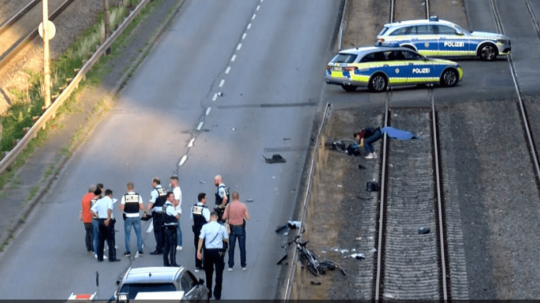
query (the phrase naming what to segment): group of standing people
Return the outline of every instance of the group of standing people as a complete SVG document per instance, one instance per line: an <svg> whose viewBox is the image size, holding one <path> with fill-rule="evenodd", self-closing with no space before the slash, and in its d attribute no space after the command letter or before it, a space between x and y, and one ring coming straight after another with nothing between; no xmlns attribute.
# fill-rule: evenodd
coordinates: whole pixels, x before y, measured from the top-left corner
<svg viewBox="0 0 540 303"><path fill-rule="evenodd" d="M250 218L246 205L240 202L238 192L232 192L232 203L228 187L224 184L221 176L217 175L214 179L214 184L217 188L215 207L211 212L206 204L207 200L206 193L199 193L197 203L191 207L190 216L193 221L192 230L194 234L195 256L195 272L205 271L207 288L212 292L212 278L215 269L216 275L213 296L217 299L221 298L222 281L225 264L224 258L228 248L228 271L233 271L235 245L238 240L242 270L247 270L246 255L246 239L245 224ZM172 176L170 179L171 191L164 190L158 177L152 179L152 188L149 203L145 209L142 196L137 193L132 182L127 183L127 193L122 196L119 210L123 212L126 251L124 257L131 257L130 241L132 227L137 238L137 253L135 257L140 257L144 256L141 229L141 220L153 219L153 230L157 248L150 255L163 255L163 266L179 266L176 261L176 251L182 251L182 232L180 226L182 195L178 182L178 176ZM117 201L112 199L113 192L109 189L105 190L102 184L90 186L88 193L82 199L82 209L80 216L86 230L85 241L88 253L93 253L99 262L107 258L104 254L104 245L106 241L109 248L109 262L121 261L116 256L114 226L116 222L113 213L113 204Z"/></svg>

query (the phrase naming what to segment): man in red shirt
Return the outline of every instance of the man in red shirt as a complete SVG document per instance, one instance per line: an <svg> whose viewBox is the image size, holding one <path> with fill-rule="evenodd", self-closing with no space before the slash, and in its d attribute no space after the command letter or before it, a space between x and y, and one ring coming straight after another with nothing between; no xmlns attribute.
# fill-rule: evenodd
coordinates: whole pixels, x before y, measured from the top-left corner
<svg viewBox="0 0 540 303"><path fill-rule="evenodd" d="M223 219L228 219L228 224L229 222L231 232L229 238L229 250L228 271L232 271L234 264L234 251L236 242L236 238L238 238L240 253L241 264L242 270L247 270L246 263L246 250L245 246L246 242L245 220L249 221L250 217L247 208L247 206L239 201L239 196L238 192L232 192L232 199L234 201L227 206L224 212Z"/></svg>
<svg viewBox="0 0 540 303"><path fill-rule="evenodd" d="M91 207L91 201L94 197L94 192L96 188L95 184L89 187L88 193L82 198L82 210L80 213L80 220L83 222L86 233L85 238L86 248L88 253L90 254L94 252L93 245L93 237L94 237L93 233L92 218L93 220L92 214L90 209Z"/></svg>

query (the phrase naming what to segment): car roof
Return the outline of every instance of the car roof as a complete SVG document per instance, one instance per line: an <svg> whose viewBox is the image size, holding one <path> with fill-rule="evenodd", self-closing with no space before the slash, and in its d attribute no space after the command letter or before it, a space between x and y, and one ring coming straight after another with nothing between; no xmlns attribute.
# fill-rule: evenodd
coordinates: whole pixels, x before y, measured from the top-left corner
<svg viewBox="0 0 540 303"><path fill-rule="evenodd" d="M133 268L128 271L123 279L122 284L159 283L171 283L177 280L180 274L181 274L186 270L182 267L144 267L140 268Z"/></svg>
<svg viewBox="0 0 540 303"><path fill-rule="evenodd" d="M351 54L360 55L362 56L379 51L404 50L411 51L411 49L403 47L378 46L371 46L369 47L361 47L353 48L342 50L337 53L342 54Z"/></svg>
<svg viewBox="0 0 540 303"><path fill-rule="evenodd" d="M401 21L392 23L388 23L383 26L391 28L399 27L403 27L413 25L420 25L435 24L439 24L452 26L455 25L454 23L444 20L439 19L438 21L431 21L428 19L418 19L420 20L415 20Z"/></svg>

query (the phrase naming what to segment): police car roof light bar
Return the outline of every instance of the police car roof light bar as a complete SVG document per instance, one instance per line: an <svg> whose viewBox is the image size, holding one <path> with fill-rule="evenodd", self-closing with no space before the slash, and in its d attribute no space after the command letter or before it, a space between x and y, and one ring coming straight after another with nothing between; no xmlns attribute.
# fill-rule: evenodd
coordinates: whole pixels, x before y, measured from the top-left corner
<svg viewBox="0 0 540 303"><path fill-rule="evenodd" d="M429 19L429 21L436 21L434 22L438 21L439 21L439 20L438 16L434 15L435 16L430 16Z"/></svg>
<svg viewBox="0 0 540 303"><path fill-rule="evenodd" d="M400 45L398 43L394 42L385 42L377 41L375 44L375 46L386 47L400 47Z"/></svg>

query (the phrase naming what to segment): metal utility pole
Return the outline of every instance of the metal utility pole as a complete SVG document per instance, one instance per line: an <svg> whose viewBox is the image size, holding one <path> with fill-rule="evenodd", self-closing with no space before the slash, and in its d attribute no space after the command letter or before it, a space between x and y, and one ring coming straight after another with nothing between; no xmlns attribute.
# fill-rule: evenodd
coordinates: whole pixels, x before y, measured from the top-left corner
<svg viewBox="0 0 540 303"><path fill-rule="evenodd" d="M104 2L104 14L105 32L105 40L109 37L110 33L109 14L109 5L108 0L103 0Z"/></svg>
<svg viewBox="0 0 540 303"><path fill-rule="evenodd" d="M51 86L50 81L50 62L49 45L48 14L48 0L42 0L43 6L43 37L44 59L44 107L47 108L49 107L51 103L50 94L50 90Z"/></svg>

